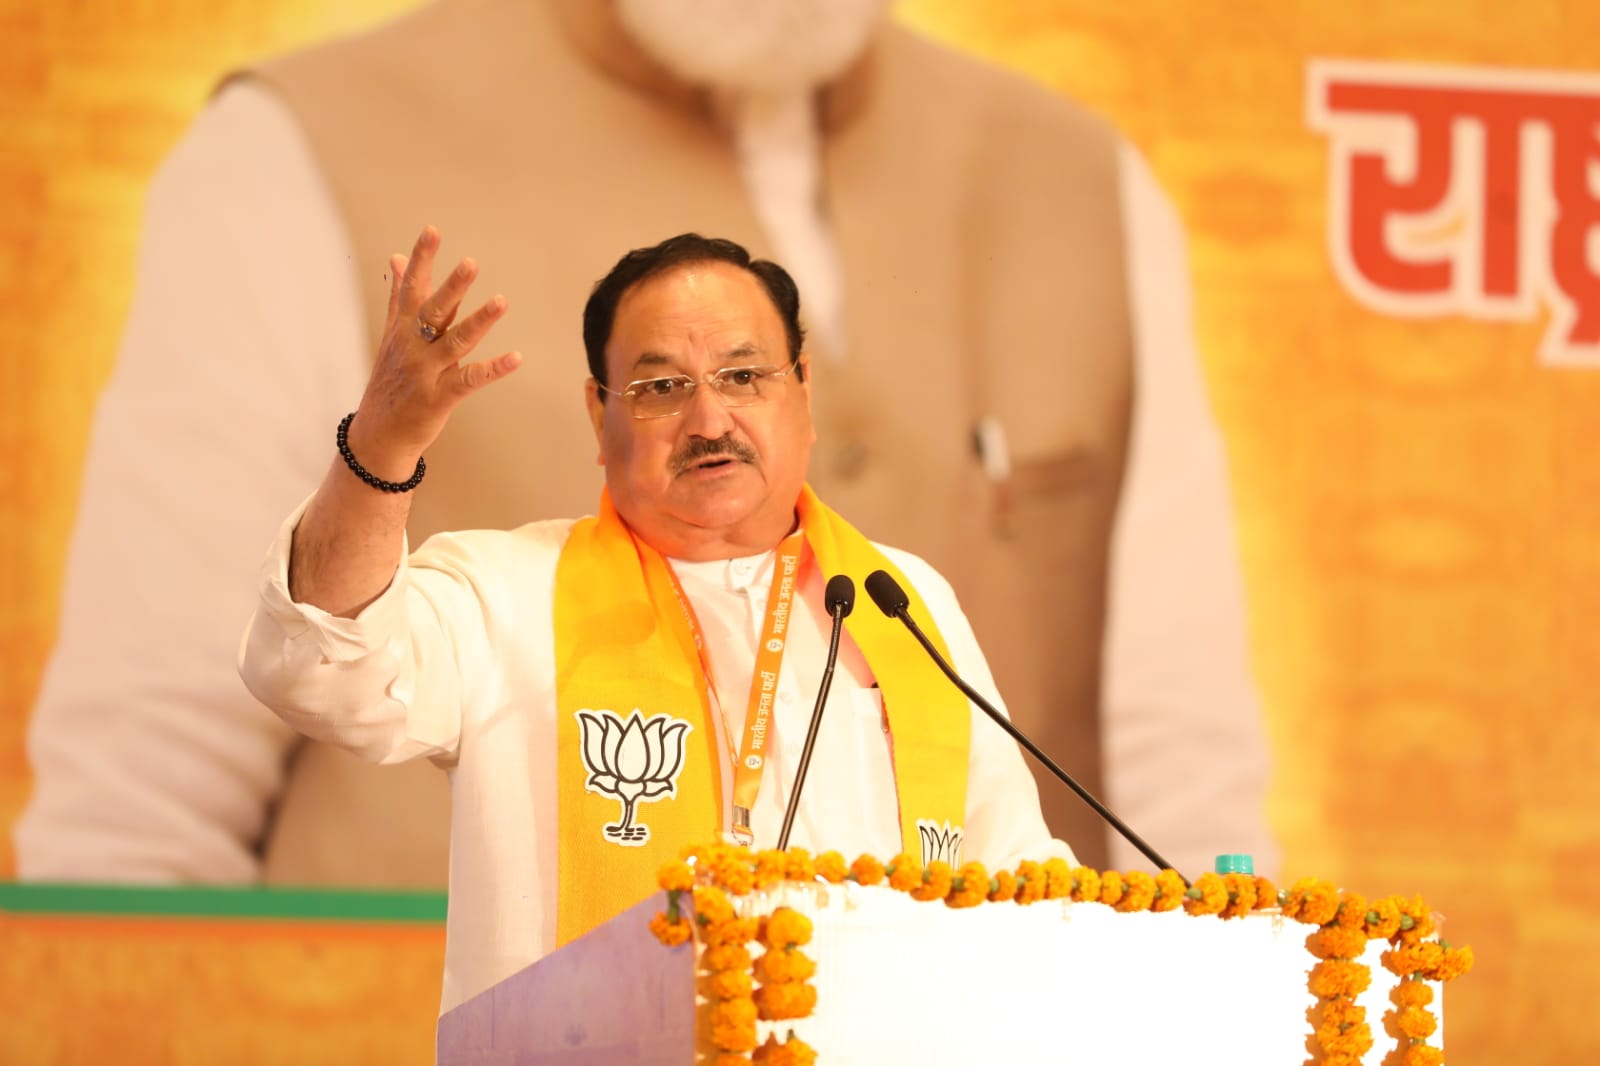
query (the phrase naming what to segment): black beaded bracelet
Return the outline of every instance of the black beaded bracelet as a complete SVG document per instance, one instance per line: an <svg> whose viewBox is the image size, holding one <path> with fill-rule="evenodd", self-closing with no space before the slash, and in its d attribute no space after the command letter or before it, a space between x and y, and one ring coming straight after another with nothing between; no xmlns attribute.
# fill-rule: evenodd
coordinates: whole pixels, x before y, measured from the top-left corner
<svg viewBox="0 0 1600 1066"><path fill-rule="evenodd" d="M348 430L355 416L355 412L351 412L342 419L338 426L336 437L338 451L350 470L359 478L370 486L383 492L396 493L408 492L416 488L424 477L426 467L425 460L419 456L413 475L405 482L391 482L380 478L366 470L357 460L348 444Z"/></svg>

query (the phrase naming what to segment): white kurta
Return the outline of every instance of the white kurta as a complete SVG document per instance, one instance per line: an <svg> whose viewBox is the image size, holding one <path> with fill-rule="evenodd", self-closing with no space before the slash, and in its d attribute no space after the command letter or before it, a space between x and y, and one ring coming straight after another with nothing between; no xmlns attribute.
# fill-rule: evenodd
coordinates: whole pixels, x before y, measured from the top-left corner
<svg viewBox="0 0 1600 1066"><path fill-rule="evenodd" d="M572 521L544 521L512 530L437 535L399 566L390 588L353 620L292 602L286 572L297 511L282 528L262 572L261 599L239 653L239 671L252 692L296 730L380 762L429 756L450 772L452 798L450 893L443 1002L444 1011L523 968L554 948L557 888L557 723L553 618L554 570ZM887 858L903 850L888 736L871 670L846 634L790 842L792 846ZM1046 830L1035 785L1018 748L1001 729L974 707L963 858L997 866L1072 853ZM707 640L721 702L718 751L742 734L745 703L771 576L772 554L722 563L675 564ZM808 556L796 597L759 795L751 814L757 847L775 847L823 667L830 623L823 602L824 579ZM959 674L1000 705L987 664L948 584L924 560L882 547L924 598Z"/></svg>

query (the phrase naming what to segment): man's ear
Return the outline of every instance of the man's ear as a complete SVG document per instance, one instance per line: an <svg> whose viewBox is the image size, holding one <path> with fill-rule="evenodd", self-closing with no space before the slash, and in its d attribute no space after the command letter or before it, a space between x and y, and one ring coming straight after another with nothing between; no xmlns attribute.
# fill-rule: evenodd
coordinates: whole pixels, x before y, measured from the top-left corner
<svg viewBox="0 0 1600 1066"><path fill-rule="evenodd" d="M599 449L596 456L597 465L605 466L603 439L604 422L606 411L606 403L595 378L591 377L585 381L585 403Z"/></svg>
<svg viewBox="0 0 1600 1066"><path fill-rule="evenodd" d="M803 349L798 358L800 370L796 372L801 375L801 383L809 422L811 423L810 442L815 445L817 438L812 408L812 393L811 389L813 369L808 353Z"/></svg>

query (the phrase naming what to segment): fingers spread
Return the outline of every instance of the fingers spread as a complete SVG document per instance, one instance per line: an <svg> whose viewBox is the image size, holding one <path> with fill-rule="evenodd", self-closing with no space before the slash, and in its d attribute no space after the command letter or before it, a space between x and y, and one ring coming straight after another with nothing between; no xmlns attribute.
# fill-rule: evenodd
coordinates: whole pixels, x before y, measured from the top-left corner
<svg viewBox="0 0 1600 1066"><path fill-rule="evenodd" d="M437 230L432 225L426 226L415 242L403 279L399 307L400 312L408 316L417 314L423 302L431 292L433 259L438 249L440 238Z"/></svg>
<svg viewBox="0 0 1600 1066"><path fill-rule="evenodd" d="M496 295L456 325L447 336L446 340L449 346L449 355L457 360L469 354L493 325L506 311L507 303L503 295Z"/></svg>
<svg viewBox="0 0 1600 1066"><path fill-rule="evenodd" d="M440 288L425 299L418 311L418 319L433 326L442 333L454 319L461 301L478 273L477 263L470 259L463 259L452 271Z"/></svg>
<svg viewBox="0 0 1600 1066"><path fill-rule="evenodd" d="M460 389L463 395L473 392L509 374L522 364L522 355L517 352L509 352L490 360L486 360L458 368Z"/></svg>
<svg viewBox="0 0 1600 1066"><path fill-rule="evenodd" d="M385 321L387 330L392 329L397 316L403 275L408 262L407 257L396 253L389 259L389 275L390 289Z"/></svg>

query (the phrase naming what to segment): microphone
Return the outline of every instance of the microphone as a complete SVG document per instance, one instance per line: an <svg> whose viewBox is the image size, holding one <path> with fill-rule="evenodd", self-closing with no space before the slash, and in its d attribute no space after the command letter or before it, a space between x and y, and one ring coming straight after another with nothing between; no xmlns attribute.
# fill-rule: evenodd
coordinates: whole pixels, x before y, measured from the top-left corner
<svg viewBox="0 0 1600 1066"><path fill-rule="evenodd" d="M983 696L957 674L909 615L909 597L891 575L881 569L873 572L865 580L866 590L879 609L886 615L902 622L953 684L1053 774L1071 789L1159 869L1173 869L1172 865L1163 858L1118 817L1049 757Z"/></svg>
<svg viewBox="0 0 1600 1066"><path fill-rule="evenodd" d="M780 851L787 848L793 822L819 728L821 717L835 667L841 640L843 621L852 612L855 599L855 584L848 575L838 574L828 580L825 590L825 605L832 619L832 629L819 691L810 720L797 769L793 790L785 811L777 846Z"/></svg>

